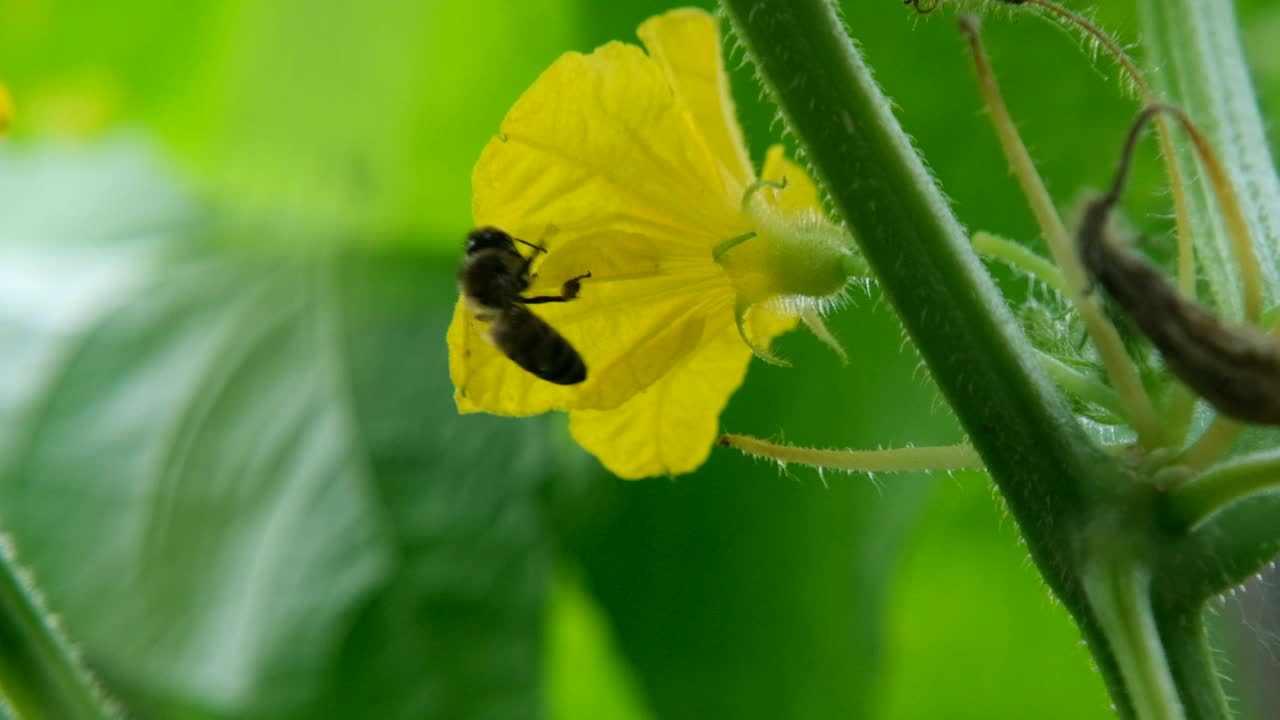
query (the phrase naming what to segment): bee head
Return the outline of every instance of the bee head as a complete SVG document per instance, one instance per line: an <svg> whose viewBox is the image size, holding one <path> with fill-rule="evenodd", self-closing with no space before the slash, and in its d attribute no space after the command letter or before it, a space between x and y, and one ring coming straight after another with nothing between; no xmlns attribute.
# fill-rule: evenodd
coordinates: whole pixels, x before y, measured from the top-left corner
<svg viewBox="0 0 1280 720"><path fill-rule="evenodd" d="M467 240L465 251L467 255L486 249L494 249L515 250L513 238L506 232L494 227L483 227L476 229L469 233Z"/></svg>

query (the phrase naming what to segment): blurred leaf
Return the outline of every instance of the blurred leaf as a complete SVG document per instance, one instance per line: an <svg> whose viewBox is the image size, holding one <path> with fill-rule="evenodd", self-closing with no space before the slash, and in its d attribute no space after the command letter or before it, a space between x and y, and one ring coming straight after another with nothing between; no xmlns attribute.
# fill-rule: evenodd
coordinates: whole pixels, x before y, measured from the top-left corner
<svg viewBox="0 0 1280 720"><path fill-rule="evenodd" d="M613 635L601 610L585 591L576 573L562 569L555 584L548 620L549 661L547 682L551 708L548 716L554 720L647 720L652 717L642 700L634 679L617 652Z"/></svg>
<svg viewBox="0 0 1280 720"><path fill-rule="evenodd" d="M191 88L165 123L165 129L219 192L242 204L295 213L313 222L399 233L408 230L456 231L470 222L470 170L479 152L519 94L554 57L575 45L572 23L541 24L545 16L564 18L564 0L515 3L487 0L464 3L425 3L414 0L380 0L374 3L287 0L272 3L240 2L223 4L219 34Z"/></svg>
<svg viewBox="0 0 1280 720"><path fill-rule="evenodd" d="M0 75L13 86L19 110L16 120L17 131L81 135L96 133L123 121L151 115L176 93L186 89L193 69L199 65L213 10L219 4L208 2L175 4L159 0L131 0L123 3L87 4L69 0L22 0L0 3Z"/></svg>
<svg viewBox="0 0 1280 720"><path fill-rule="evenodd" d="M0 5L0 64L19 98L18 129L88 133L143 119L171 141L206 192L218 200L278 217L285 213L309 224L375 231L382 240L403 241L411 230L437 233L412 236L421 243L439 239L452 248L452 234L470 223L470 171L477 155L515 99L557 55L578 45L569 0L430 2L399 0L310 2L306 0L201 2L178 5L146 0L92 9L67 0L29 0Z"/></svg>
<svg viewBox="0 0 1280 720"><path fill-rule="evenodd" d="M1078 630L1060 605L1053 601L1031 563L1008 514L991 497L988 478L974 473L961 473L955 482L943 483L898 562L893 591L886 603L895 609L886 626L887 665L902 669L886 681L883 718L890 720L985 720L989 718L1034 718L1046 720L1081 720L1115 718L1100 675L1092 667Z"/></svg>
<svg viewBox="0 0 1280 720"><path fill-rule="evenodd" d="M382 523L393 535L397 562L390 580L360 612L346 640L325 694L306 717L447 718L519 719L541 717L544 597L549 583L551 532L544 510L551 476L574 475L573 467L561 464L547 418L515 419L478 415L459 417L453 402L444 337L456 298L455 266L393 253L343 273L340 285L352 402L381 505Z"/></svg>
<svg viewBox="0 0 1280 720"><path fill-rule="evenodd" d="M304 255L216 251L218 235L246 228L218 221L185 201L137 143L117 142L100 151L0 153L0 193L8 207L0 221L0 349L9 370L0 379L0 493L5 523L70 629L109 676L138 692L241 717L318 717L304 710L321 691L334 697L319 707L344 709L334 716L421 717L534 717L539 703L540 622L547 548L539 490L549 466L545 423L456 417L447 378L443 336L454 299L453 268L422 256L341 254L320 249Z"/></svg>
<svg viewBox="0 0 1280 720"><path fill-rule="evenodd" d="M902 543L932 485L926 476L893 474L882 486L863 475L829 475L824 482L812 469L795 468L790 478L775 467L721 449L694 475L608 486L588 506L594 521L573 545L586 571L586 581L613 622L619 647L632 663L655 715L666 720L718 717L741 719L871 717L880 699L882 640L880 629L886 590ZM755 364L721 421L725 430L775 436L783 428L788 442L860 447L955 439L954 419L942 413L920 423L935 397L932 387L913 378L916 357L899 345L899 327L883 308L859 299L858 306L831 317L831 329L854 351L851 366L843 370L832 352L804 332L783 337L778 351L801 371Z"/></svg>
<svg viewBox="0 0 1280 720"><path fill-rule="evenodd" d="M741 458L718 457L699 476L674 483L646 482L622 487L624 509L582 551L595 589L614 621L619 642L643 682L656 716L670 720L714 717L795 719L870 716L880 696L877 687L882 672L880 626L884 587L894 563L895 548L928 487L918 478L894 478L905 483L882 496L859 480L840 477L829 491L812 479L797 485Z"/></svg>

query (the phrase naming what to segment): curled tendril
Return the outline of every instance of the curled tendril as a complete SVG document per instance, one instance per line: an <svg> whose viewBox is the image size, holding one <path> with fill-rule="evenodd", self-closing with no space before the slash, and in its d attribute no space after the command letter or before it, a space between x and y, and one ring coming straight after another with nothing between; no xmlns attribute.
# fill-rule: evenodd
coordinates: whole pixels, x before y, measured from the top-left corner
<svg viewBox="0 0 1280 720"><path fill-rule="evenodd" d="M915 9L918 14L923 15L930 14L940 6L942 0L904 0L904 4L911 6Z"/></svg>

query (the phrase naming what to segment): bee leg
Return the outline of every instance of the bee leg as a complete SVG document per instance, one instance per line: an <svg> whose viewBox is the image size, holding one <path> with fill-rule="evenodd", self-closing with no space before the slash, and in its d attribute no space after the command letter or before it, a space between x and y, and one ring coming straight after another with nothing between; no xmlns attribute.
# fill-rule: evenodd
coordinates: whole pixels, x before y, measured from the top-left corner
<svg viewBox="0 0 1280 720"><path fill-rule="evenodd" d="M561 295L568 299L576 298L580 292L581 280L586 279L591 277L591 272L577 276L566 281L562 286Z"/></svg>
<svg viewBox="0 0 1280 720"><path fill-rule="evenodd" d="M531 304L542 304L560 302L567 302L575 298L561 295L554 295L550 296L519 297L518 302L528 305Z"/></svg>
<svg viewBox="0 0 1280 720"><path fill-rule="evenodd" d="M531 278L536 278L538 274L530 272L535 259L539 253L548 253L545 247L529 242L519 238L511 237L514 241L533 248L534 252L530 255L524 258L519 273L520 277Z"/></svg>
<svg viewBox="0 0 1280 720"><path fill-rule="evenodd" d="M538 253L546 253L548 252L545 247L527 241L522 239L513 237L512 239L520 243L530 247L534 249L535 255Z"/></svg>
<svg viewBox="0 0 1280 720"><path fill-rule="evenodd" d="M540 253L545 254L549 253L544 243L559 233L559 227L549 223L536 244L519 238L511 238L515 241L528 246L534 250L533 254L526 259L522 268L522 274L526 275L532 279L537 279L537 272L530 274L534 260Z"/></svg>
<svg viewBox="0 0 1280 720"><path fill-rule="evenodd" d="M555 295L528 297L519 297L518 302L525 304L541 304L557 302L567 302L576 298L580 290L580 281L591 276L590 272L586 274L572 278L563 284L561 294Z"/></svg>

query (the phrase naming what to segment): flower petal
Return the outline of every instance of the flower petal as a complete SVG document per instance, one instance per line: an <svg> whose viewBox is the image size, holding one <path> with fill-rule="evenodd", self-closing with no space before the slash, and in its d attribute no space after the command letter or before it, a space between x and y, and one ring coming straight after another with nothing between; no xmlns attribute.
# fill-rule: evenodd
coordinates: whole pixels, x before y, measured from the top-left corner
<svg viewBox="0 0 1280 720"><path fill-rule="evenodd" d="M564 336L585 360L588 378L578 385L562 386L547 382L520 368L487 340L485 323L475 320L460 300L449 330L450 370L460 413L481 411L507 415L532 415L552 409L607 409L617 407L661 378L697 350L712 323L730 318L734 292L726 277L710 260L694 271L674 271L639 277L583 280L579 298L570 302L536 305L530 309Z"/></svg>
<svg viewBox="0 0 1280 720"><path fill-rule="evenodd" d="M718 419L730 396L741 384L752 356L732 324L727 324L679 366L645 391L618 408L606 411L571 411L570 431L577 442L594 455L615 475L629 479L686 473L697 469L708 457L719 431Z"/></svg>
<svg viewBox="0 0 1280 720"><path fill-rule="evenodd" d="M652 57L661 67L675 93L683 102L697 131L705 140L728 174L742 187L752 183L754 175L732 99L728 78L724 68L719 29L715 17L701 9L683 7L649 19L636 32Z"/></svg>
<svg viewBox="0 0 1280 720"><path fill-rule="evenodd" d="M588 368L588 380L577 386L556 386L524 371L486 340L486 328L460 305L450 329L451 367L460 411L528 415L554 408L614 409L650 385L697 348L710 314L729 313L735 298L728 277L711 257L712 246L746 230L737 183L727 192L722 164L691 126L691 115L657 63L636 47L611 43L586 56L570 52L555 62L521 98L503 123L503 133L487 145L473 173L473 210L478 225L496 225L547 250L536 258L529 295L555 295L567 279L585 275L578 300L534 306L534 312L558 331L581 353ZM704 26L705 36L716 40L714 25Z"/></svg>
<svg viewBox="0 0 1280 720"><path fill-rule="evenodd" d="M785 148L781 145L774 145L769 148L761 175L762 179L777 181L785 180L786 187L779 189L767 189L763 190L775 206L783 211L822 214L822 207L819 189L804 168L790 160L785 153Z"/></svg>
<svg viewBox="0 0 1280 720"><path fill-rule="evenodd" d="M777 302L756 303L748 309L745 318L745 330L753 345L768 350L774 338L796 327L798 319L794 313Z"/></svg>
<svg viewBox="0 0 1280 720"><path fill-rule="evenodd" d="M668 253L703 256L714 244L745 230L738 204L740 188L726 189L721 164L700 136L690 131L688 115L658 64L637 47L614 42L586 56L574 52L563 55L525 92L503 121L501 134L487 144L473 172L473 214L477 225L495 225L525 239L536 239L552 228L563 246L585 233L624 233L650 237Z"/></svg>
<svg viewBox="0 0 1280 720"><path fill-rule="evenodd" d="M11 122L13 109L11 96L4 84L0 83L0 136L4 135L8 130Z"/></svg>

